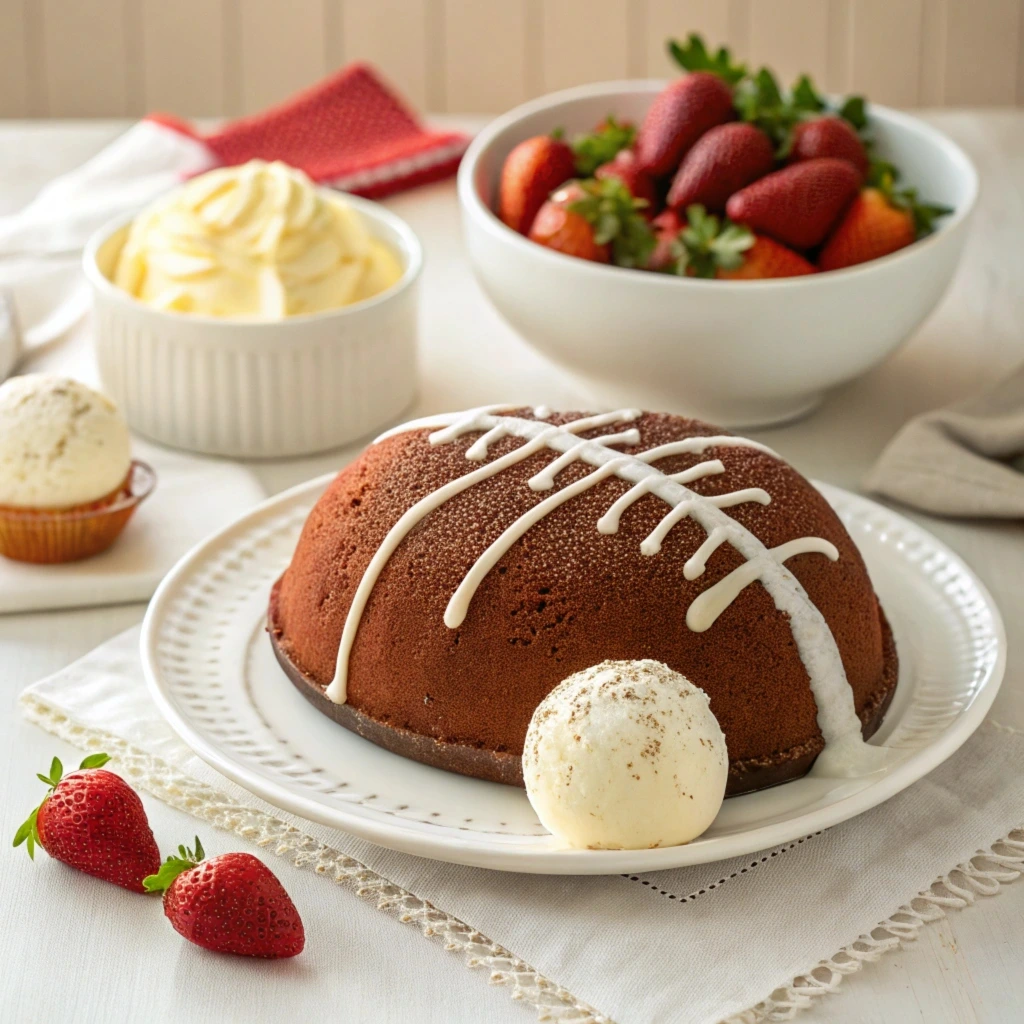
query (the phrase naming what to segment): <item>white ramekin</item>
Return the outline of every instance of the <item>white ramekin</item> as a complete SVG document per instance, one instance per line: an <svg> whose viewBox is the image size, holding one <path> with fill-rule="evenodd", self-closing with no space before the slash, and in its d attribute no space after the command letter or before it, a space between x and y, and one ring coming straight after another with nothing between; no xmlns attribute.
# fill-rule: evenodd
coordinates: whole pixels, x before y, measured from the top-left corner
<svg viewBox="0 0 1024 1024"><path fill-rule="evenodd" d="M127 217L96 232L84 253L84 268L93 293L95 347L104 390L120 405L133 429L159 443L203 453L252 458L295 456L327 450L363 437L395 419L414 399L417 386L417 290L423 258L419 240L405 222L374 202L347 196L374 235L395 250L405 271L397 284L384 293L350 307L273 322L233 320L162 311L147 307L110 281L131 220Z"/></svg>

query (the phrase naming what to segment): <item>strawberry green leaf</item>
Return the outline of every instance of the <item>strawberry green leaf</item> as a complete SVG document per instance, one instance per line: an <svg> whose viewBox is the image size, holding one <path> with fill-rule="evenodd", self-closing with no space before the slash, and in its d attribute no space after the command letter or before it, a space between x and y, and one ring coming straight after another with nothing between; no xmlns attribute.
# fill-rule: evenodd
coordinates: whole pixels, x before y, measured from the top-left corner
<svg viewBox="0 0 1024 1024"><path fill-rule="evenodd" d="M63 775L63 765L59 758L54 757L51 763L50 772L50 781L55 787L59 782Z"/></svg>
<svg viewBox="0 0 1024 1024"><path fill-rule="evenodd" d="M746 228L727 221L720 222L718 217L708 214L702 205L693 205L687 208L687 225L680 233L673 247L673 254L676 258L674 269L677 274L705 278L714 278L718 270L731 270L742 266L745 252L755 243L754 235Z"/></svg>
<svg viewBox="0 0 1024 1024"><path fill-rule="evenodd" d="M92 754L83 759L80 765L80 770L85 769L94 769L102 767L111 760L110 756L105 753L100 752Z"/></svg>
<svg viewBox="0 0 1024 1024"><path fill-rule="evenodd" d="M37 819L39 808L35 808L31 813L28 818L18 829L15 835L13 843L14 848L26 843L30 858L34 860L35 845L39 842Z"/></svg>
<svg viewBox="0 0 1024 1024"><path fill-rule="evenodd" d="M896 191L892 189L890 180L887 187L881 189L892 206L910 213L913 220L915 231L915 237L919 239L935 231L935 221L940 217L949 215L953 212L952 208L936 204L923 203L919 201L917 190L913 188Z"/></svg>
<svg viewBox="0 0 1024 1024"><path fill-rule="evenodd" d="M872 155L870 159L866 183L870 187L877 188L885 192L887 196L892 194L894 186L900 177L900 171L894 164Z"/></svg>
<svg viewBox="0 0 1024 1024"><path fill-rule="evenodd" d="M646 200L635 199L620 179L613 177L602 179L586 179L577 183L585 195L569 204L568 210L581 216L594 228L594 241L600 245L611 245L613 263L624 267L643 266L655 247L655 238L650 226L640 211L648 205Z"/></svg>
<svg viewBox="0 0 1024 1024"><path fill-rule="evenodd" d="M812 81L808 75L802 74L792 88L790 101L793 108L797 111L815 113L822 111L826 105L824 100L815 88Z"/></svg>
<svg viewBox="0 0 1024 1024"><path fill-rule="evenodd" d="M204 859L205 854L198 836L195 837L195 852L179 844L179 856L169 856L161 866L157 873L146 876L143 880L143 885L146 892L161 892L166 891L178 876L186 871L191 869Z"/></svg>
<svg viewBox="0 0 1024 1024"><path fill-rule="evenodd" d="M916 195L911 202L910 207L914 220L916 238L919 239L935 231L935 222L938 218L952 214L954 209L941 205L916 202Z"/></svg>
<svg viewBox="0 0 1024 1024"><path fill-rule="evenodd" d="M559 141L564 138L565 132L563 127L560 126L553 129L548 135L554 140Z"/></svg>
<svg viewBox="0 0 1024 1024"><path fill-rule="evenodd" d="M37 772L36 776L38 779L49 786L52 786L52 781L50 777Z"/></svg>
<svg viewBox="0 0 1024 1024"><path fill-rule="evenodd" d="M733 63L730 51L725 47L721 47L713 54L708 51L701 36L692 32L683 45L674 39L668 42L669 55L686 71L706 71L717 75L730 85L735 85L747 76L746 64Z"/></svg>
<svg viewBox="0 0 1024 1024"><path fill-rule="evenodd" d="M178 876L186 871L190 870L196 865L192 862L180 857L169 856L161 866L157 873L144 877L143 886L146 892L165 892Z"/></svg>
<svg viewBox="0 0 1024 1024"><path fill-rule="evenodd" d="M612 160L622 150L632 145L636 135L636 128L629 124L617 122L615 118L609 115L599 130L593 133L577 136L571 144L576 158L577 173L582 177L590 177L599 166Z"/></svg>
<svg viewBox="0 0 1024 1024"><path fill-rule="evenodd" d="M805 114L784 97L772 72L766 68L762 68L755 75L739 84L734 92L734 105L741 119L754 124L766 133L779 148L786 144L791 127Z"/></svg>
<svg viewBox="0 0 1024 1024"><path fill-rule="evenodd" d="M845 99L839 108L838 115L849 123L859 132L864 131L867 126L866 101L862 96L850 96Z"/></svg>

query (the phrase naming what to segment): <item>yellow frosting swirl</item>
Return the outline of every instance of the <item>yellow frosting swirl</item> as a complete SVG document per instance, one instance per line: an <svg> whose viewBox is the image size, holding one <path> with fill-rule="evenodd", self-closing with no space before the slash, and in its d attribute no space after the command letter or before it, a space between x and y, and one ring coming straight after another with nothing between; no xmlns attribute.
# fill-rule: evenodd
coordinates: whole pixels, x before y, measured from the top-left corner
<svg viewBox="0 0 1024 1024"><path fill-rule="evenodd" d="M116 268L113 283L154 308L219 317L273 320L343 307L378 294L397 282L403 271L391 248L371 237L361 217L340 197L321 192L304 173L283 163L254 160L242 166L214 170L194 178L135 217Z"/></svg>

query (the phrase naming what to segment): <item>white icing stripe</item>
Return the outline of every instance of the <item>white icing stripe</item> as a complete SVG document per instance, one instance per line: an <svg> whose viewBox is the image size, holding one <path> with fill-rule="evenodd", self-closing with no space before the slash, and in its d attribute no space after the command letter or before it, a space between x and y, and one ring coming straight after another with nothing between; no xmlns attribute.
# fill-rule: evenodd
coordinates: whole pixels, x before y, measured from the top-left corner
<svg viewBox="0 0 1024 1024"><path fill-rule="evenodd" d="M613 459L586 476L568 485L542 501L518 519L497 538L476 561L462 581L450 600L444 615L444 624L453 630L461 625L468 611L471 600L483 579L517 540L555 508L588 489L598 482L616 473L620 467L618 460Z"/></svg>
<svg viewBox="0 0 1024 1024"><path fill-rule="evenodd" d="M667 535L676 524L690 514L694 505L693 501L681 503L665 516L658 525L641 544L641 551L644 555L651 556L658 554ZM749 488L714 496L701 496L703 500L718 508L725 508L748 502L755 502L765 505L770 503L770 496L762 488Z"/></svg>
<svg viewBox="0 0 1024 1024"><path fill-rule="evenodd" d="M736 598L743 589L761 577L764 572L763 559L769 556L779 564L796 555L804 553L818 553L826 555L832 561L838 560L838 550L828 541L816 536L797 539L766 551L761 558L745 562L700 594L689 606L686 617L687 626L695 632L702 632L710 628L721 614Z"/></svg>
<svg viewBox="0 0 1024 1024"><path fill-rule="evenodd" d="M757 450L777 458L781 458L774 450L758 442L746 438L729 435L714 435L710 436L696 436L658 446L638 455L642 461L650 463L670 456L682 454L700 454L711 447L741 447Z"/></svg>
<svg viewBox="0 0 1024 1024"><path fill-rule="evenodd" d="M575 449L570 449L528 480L528 486L533 490L544 490L551 489L554 485L556 477L571 464L579 459L579 452ZM593 439L594 443L610 446L621 444L635 445L639 443L639 432L634 429L622 433L606 435Z"/></svg>
<svg viewBox="0 0 1024 1024"><path fill-rule="evenodd" d="M435 429L448 426L469 416L475 416L481 414L501 414L517 407L512 405L491 405L457 413L446 413L423 417L397 425L380 434L374 439L373 444L377 444L385 440L403 433L411 432L421 429Z"/></svg>
<svg viewBox="0 0 1024 1024"><path fill-rule="evenodd" d="M711 556L728 538L727 531L720 527L715 527L697 550L687 561L684 566L684 577L688 580L696 579L705 571L707 562Z"/></svg>
<svg viewBox="0 0 1024 1024"><path fill-rule="evenodd" d="M650 484L656 477L646 477L621 496L598 521L597 528L602 534L614 534L618 531L621 515L639 499L650 491ZM720 460L712 460L695 465L679 473L670 475L669 479L682 483L694 482L707 476L722 473L726 470ZM641 453L640 458L647 453Z"/></svg>
<svg viewBox="0 0 1024 1024"><path fill-rule="evenodd" d="M396 522L366 569L348 613L339 647L336 675L326 693L336 703L345 701L349 656L369 595L384 565L412 527L433 510L466 489L545 448L563 454L568 453L598 469L541 502L505 530L473 566L449 602L444 621L461 624L479 582L512 543L553 508L610 475L640 485L671 507L648 541L658 542L684 514L692 517L709 535L693 557L691 571L698 576L711 552L727 541L745 560L745 564L701 594L687 610L687 626L711 624L723 608L751 582L760 581L781 613L787 616L797 650L806 669L818 711L818 724L829 750L819 759L832 774L856 774L877 767L882 753L864 743L859 719L837 646L824 617L783 562L797 553L815 552L838 558L835 548L822 538L798 538L771 551L752 533L730 517L723 509L741 501L770 501L765 491L755 487L717 496L702 496L649 464L672 454L699 453L710 447L750 447L773 454L770 449L746 439L723 436L691 438L656 447L637 456L619 454L595 440L578 438L577 433L639 418L639 410L624 410L583 419L558 427L539 421L494 414L501 410L488 408L461 414L433 417L394 429L384 436L427 426L438 428L429 437L430 444L446 444L467 433L501 431L501 436L521 437L525 443L507 454L447 484L419 501Z"/></svg>

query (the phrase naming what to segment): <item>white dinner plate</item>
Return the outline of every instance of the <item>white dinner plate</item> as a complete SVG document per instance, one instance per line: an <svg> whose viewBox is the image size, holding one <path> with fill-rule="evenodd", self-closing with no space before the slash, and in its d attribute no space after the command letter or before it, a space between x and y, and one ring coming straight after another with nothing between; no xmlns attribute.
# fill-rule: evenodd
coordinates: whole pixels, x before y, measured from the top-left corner
<svg viewBox="0 0 1024 1024"><path fill-rule="evenodd" d="M899 683L890 710L872 742L900 748L906 755L883 773L852 779L808 777L771 789L727 800L710 830L689 845L642 851L564 850L540 825L523 790L451 774L389 753L335 724L306 701L278 667L264 626L269 590L289 562L306 515L332 478L326 475L273 498L193 550L166 578L149 606L142 637L142 658L151 695L174 730L213 768L278 807L399 851L468 865L523 872L578 874L633 873L715 861L781 844L851 818L898 793L949 757L981 723L997 692L1005 664L1005 636L998 610L983 585L961 559L925 530L880 505L832 486L818 484L860 547L895 634L900 660Z"/></svg>

